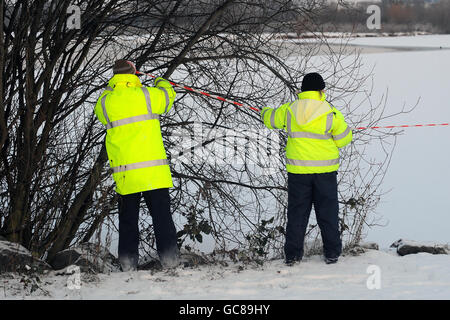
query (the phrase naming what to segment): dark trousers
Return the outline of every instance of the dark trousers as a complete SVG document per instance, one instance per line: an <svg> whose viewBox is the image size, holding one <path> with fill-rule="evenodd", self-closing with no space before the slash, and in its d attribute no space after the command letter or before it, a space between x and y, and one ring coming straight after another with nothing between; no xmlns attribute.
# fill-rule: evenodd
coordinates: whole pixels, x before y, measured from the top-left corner
<svg viewBox="0 0 450 320"><path fill-rule="evenodd" d="M320 229L323 243L324 255L328 258L333 258L337 257L341 254L342 246L339 229L339 210L337 194L337 172L313 174L296 174L288 173L288 204L286 234L286 240L284 248L286 260L300 260L303 255L304 240L312 207L314 205L316 219Z"/></svg>
<svg viewBox="0 0 450 320"><path fill-rule="evenodd" d="M157 251L160 259L171 258L178 253L176 229L170 211L170 198L168 188L154 190L125 195L120 195L119 202L119 260L126 261L133 266L137 266L138 260L139 234L138 222L140 201L142 196L144 196L145 201L152 217L155 235Z"/></svg>

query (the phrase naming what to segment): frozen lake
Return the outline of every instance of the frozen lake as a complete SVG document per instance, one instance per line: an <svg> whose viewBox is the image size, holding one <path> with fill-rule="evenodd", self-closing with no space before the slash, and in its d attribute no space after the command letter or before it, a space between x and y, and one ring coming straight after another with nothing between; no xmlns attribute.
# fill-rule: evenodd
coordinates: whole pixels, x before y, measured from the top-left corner
<svg viewBox="0 0 450 320"><path fill-rule="evenodd" d="M326 44L322 43L315 54L318 55L326 55L331 52L344 54L353 54L356 52L363 54L396 52L403 51L423 51L450 50L450 35L421 35L419 36L378 37L359 37L351 39L345 38L332 38L328 39ZM290 48L292 43L318 43L307 39L300 39L294 40L292 39L284 43Z"/></svg>
<svg viewBox="0 0 450 320"><path fill-rule="evenodd" d="M389 225L385 227L377 227L369 230L367 240L378 242L382 247L386 247L399 238L435 241L445 243L450 243L450 211L447 199L450 195L449 141L450 127L405 128L403 135L398 138L395 152L387 175L384 182L384 190L392 190L383 197L377 211ZM351 45L361 45L363 49L387 49L383 52L362 52L364 71L368 72L374 67L374 86L373 97L376 102L389 90L387 105L390 113L398 112L403 105L412 106L420 99L418 106L412 113L402 115L383 124L389 125L439 123L450 123L450 111L449 96L450 82L448 76L450 67L450 35L434 35L428 36L385 38L359 38L351 41Z"/></svg>

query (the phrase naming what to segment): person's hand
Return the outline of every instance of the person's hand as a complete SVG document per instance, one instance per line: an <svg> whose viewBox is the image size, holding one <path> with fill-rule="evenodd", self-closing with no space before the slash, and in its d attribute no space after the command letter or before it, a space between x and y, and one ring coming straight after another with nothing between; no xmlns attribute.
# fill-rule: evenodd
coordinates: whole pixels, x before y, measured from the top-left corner
<svg viewBox="0 0 450 320"><path fill-rule="evenodd" d="M167 80L161 77L157 77L154 81L154 86L158 86L159 82L163 81L167 81Z"/></svg>

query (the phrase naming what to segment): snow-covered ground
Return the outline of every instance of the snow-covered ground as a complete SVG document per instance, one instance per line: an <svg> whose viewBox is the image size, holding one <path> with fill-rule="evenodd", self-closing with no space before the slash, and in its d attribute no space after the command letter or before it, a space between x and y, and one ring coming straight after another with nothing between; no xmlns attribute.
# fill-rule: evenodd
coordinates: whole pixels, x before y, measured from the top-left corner
<svg viewBox="0 0 450 320"><path fill-rule="evenodd" d="M437 299L450 299L450 255L417 254L400 257L393 251L383 249L379 251L372 250L359 256L344 256L337 265L327 265L316 255L292 267L285 266L281 260L272 261L257 267L243 267L235 264L184 268L180 267L172 271L120 273L94 276L82 274L80 289L74 288L73 276L51 274L40 277L40 283L19 275L1 275L0 280L0 299L218 299ZM369 230L367 240L378 242L384 249L400 237L421 241L450 242L450 211L448 204L450 173L448 162L450 155L449 126L405 129L404 135L400 136L384 186L385 190L394 189L383 198L377 212L390 224ZM450 51L437 48L450 48L450 35L434 36L355 39L352 44L379 46L420 47L432 47L438 50L409 51L363 54L364 71L370 71L374 65L374 102L389 89L388 110L393 113L400 110L404 104L411 107L420 96L419 105L413 113L403 115L387 122L382 125L441 123L450 121L449 89ZM380 288L368 289L377 286L377 276L380 280ZM30 293L33 282L35 291Z"/></svg>
<svg viewBox="0 0 450 320"><path fill-rule="evenodd" d="M208 266L189 268L180 267L176 269L156 272L142 271L93 276L82 274L79 288L74 287L73 276L52 274L41 278L40 288L29 295L17 275L13 278L2 277L0 281L0 299L104 299L227 300L287 300L320 299L450 299L450 255L434 255L422 253L399 257L395 251L382 251L370 250L359 256L343 256L336 265L326 265L319 256L313 256L291 267L285 266L282 260L276 260L266 263L262 266L241 266L236 264Z"/></svg>

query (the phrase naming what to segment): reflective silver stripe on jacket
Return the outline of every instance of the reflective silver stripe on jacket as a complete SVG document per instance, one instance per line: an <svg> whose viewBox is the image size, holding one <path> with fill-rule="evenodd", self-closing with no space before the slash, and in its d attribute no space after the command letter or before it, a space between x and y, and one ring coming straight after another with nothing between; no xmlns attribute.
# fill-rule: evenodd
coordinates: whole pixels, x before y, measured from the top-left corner
<svg viewBox="0 0 450 320"><path fill-rule="evenodd" d="M149 114L153 114L152 113L151 103L150 94L147 88L145 87L141 87L141 89L143 92L146 100L147 108Z"/></svg>
<svg viewBox="0 0 450 320"><path fill-rule="evenodd" d="M291 117L292 117L290 112L288 108L287 113L287 122L286 127L287 125L287 131L290 136L291 133Z"/></svg>
<svg viewBox="0 0 450 320"><path fill-rule="evenodd" d="M331 131L333 123L333 113L329 113L327 116L326 124L326 128L325 133L329 133Z"/></svg>
<svg viewBox="0 0 450 320"><path fill-rule="evenodd" d="M265 113L269 110L271 109L266 109L262 112L261 117L261 118L264 123L264 119Z"/></svg>
<svg viewBox="0 0 450 320"><path fill-rule="evenodd" d="M166 89L162 87L160 87L158 88L164 92L166 101L165 110L164 112L167 112L169 105L170 101L169 99L169 95Z"/></svg>
<svg viewBox="0 0 450 320"><path fill-rule="evenodd" d="M342 133L335 136L333 136L334 141L335 140L339 140L344 138L349 134L350 130L351 129L347 126L346 130Z"/></svg>
<svg viewBox="0 0 450 320"><path fill-rule="evenodd" d="M332 136L331 134L319 134L308 132L289 132L289 137L294 138L305 138L316 139L327 140L333 137Z"/></svg>
<svg viewBox="0 0 450 320"><path fill-rule="evenodd" d="M289 134L291 131L291 116L292 118L291 113L292 109L289 108L298 100L291 102L291 103L288 107L286 113L287 111L287 117L286 121L287 131Z"/></svg>
<svg viewBox="0 0 450 320"><path fill-rule="evenodd" d="M270 123L273 128L276 128L275 123L275 114L277 109L274 109L271 114L270 119Z"/></svg>
<svg viewBox="0 0 450 320"><path fill-rule="evenodd" d="M300 131L292 132L291 127L291 117L292 117L289 111L288 110L287 119L287 130L289 137L294 138L302 138L319 139L324 140L331 139L332 137L331 133L329 133L332 127L333 117L333 113L328 114L327 118L325 134L320 134L302 131Z"/></svg>
<svg viewBox="0 0 450 320"><path fill-rule="evenodd" d="M107 97L107 95L104 95L101 100L101 104L103 112L103 114L107 123L108 126L110 123L110 121L108 115L106 111L106 106L105 102Z"/></svg>
<svg viewBox="0 0 450 320"><path fill-rule="evenodd" d="M334 165L339 164L339 158L335 159L327 160L303 160L291 159L287 158L287 164L292 165L298 166L313 167L330 166Z"/></svg>
<svg viewBox="0 0 450 320"><path fill-rule="evenodd" d="M151 167L155 166L168 165L168 160L166 159L160 159L156 160L152 160L141 162L124 165L119 166L115 167L112 167L113 173L118 173L136 169L139 169Z"/></svg>
<svg viewBox="0 0 450 320"><path fill-rule="evenodd" d="M146 114L130 117L114 121L111 122L108 116L106 109L106 105L105 103L107 95L104 95L101 100L102 107L104 116L107 123L106 126L106 130L110 129L124 125L148 120L159 119L159 115L152 113L151 102L149 91L146 87L141 87L145 97L147 108L148 113ZM107 87L110 88L112 92L114 90L110 87Z"/></svg>
<svg viewBox="0 0 450 320"><path fill-rule="evenodd" d="M159 119L159 115L157 114L145 114L143 115L135 116L118 120L111 122L107 123L106 128L109 129L120 126L133 123L138 122L155 119Z"/></svg>

